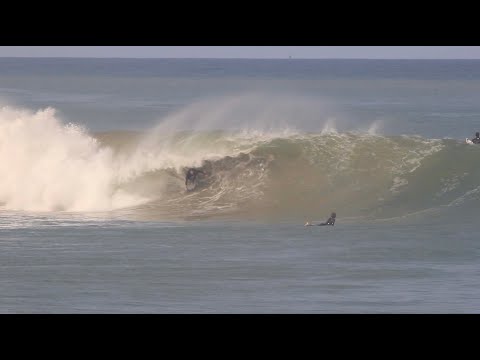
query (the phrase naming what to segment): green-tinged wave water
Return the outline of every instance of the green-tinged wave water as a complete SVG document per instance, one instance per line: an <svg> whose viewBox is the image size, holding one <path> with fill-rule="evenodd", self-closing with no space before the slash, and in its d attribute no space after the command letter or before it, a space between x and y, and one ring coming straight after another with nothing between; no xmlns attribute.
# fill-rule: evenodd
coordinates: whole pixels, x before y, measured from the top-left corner
<svg viewBox="0 0 480 360"><path fill-rule="evenodd" d="M114 212L123 215L156 220L176 218L246 218L272 220L323 219L333 210L342 218L357 217L376 219L402 216L430 209L456 209L455 213L476 211L480 180L480 172L475 165L480 154L480 147L449 139L428 139L417 136L384 136L366 132L341 133L327 127L321 133L307 133L287 129L283 130L244 128L237 131L201 130L182 131L162 125L147 132L106 132L91 135L75 124L64 124L56 118L54 109L49 108L33 113L27 110L5 107L0 109L0 207L10 211L59 212ZM205 172L194 192L185 192L185 172L190 167L202 167Z"/></svg>
<svg viewBox="0 0 480 360"><path fill-rule="evenodd" d="M242 218L272 220L295 219L323 219L333 210L343 218L363 218L378 219L402 216L425 210L445 208L472 212L472 201L478 200L480 172L474 165L480 153L480 148L449 139L427 139L416 136L402 136L388 137L379 135L331 132L322 134L277 134L227 133L218 131L201 133L183 132L167 138L157 137L154 142L150 138L147 152L144 138L139 135L136 143L134 134L98 134L104 145L116 148L118 152L130 153L142 148L144 157L163 157L159 164L116 185L123 190L150 199L141 205L120 210L133 216L150 219L173 218ZM199 180L199 185L195 192L185 192L184 175L189 166L203 168L207 174ZM122 136L132 142L126 151L126 143L118 139ZM175 164L174 158L180 161Z"/></svg>

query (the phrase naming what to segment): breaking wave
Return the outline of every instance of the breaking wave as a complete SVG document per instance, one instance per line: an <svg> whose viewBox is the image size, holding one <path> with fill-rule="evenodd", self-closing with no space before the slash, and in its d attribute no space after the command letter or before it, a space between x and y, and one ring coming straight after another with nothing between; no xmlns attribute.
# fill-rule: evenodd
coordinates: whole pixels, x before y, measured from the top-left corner
<svg viewBox="0 0 480 360"><path fill-rule="evenodd" d="M480 198L480 169L475 165L480 154L480 148L453 139L428 139L417 136L385 136L374 133L375 124L364 132L338 132L328 121L320 132L304 132L289 130L211 130L207 129L166 131L164 126L145 133L120 131L91 134L79 126L61 123L51 108L35 112L3 106L0 110L0 204L4 210L85 212L108 211L144 219L205 218L303 219L310 217L324 218L333 210L343 217L387 218L440 207L477 209L471 205ZM192 192L185 192L184 177L187 167L202 167L207 175L200 178L197 189Z"/></svg>

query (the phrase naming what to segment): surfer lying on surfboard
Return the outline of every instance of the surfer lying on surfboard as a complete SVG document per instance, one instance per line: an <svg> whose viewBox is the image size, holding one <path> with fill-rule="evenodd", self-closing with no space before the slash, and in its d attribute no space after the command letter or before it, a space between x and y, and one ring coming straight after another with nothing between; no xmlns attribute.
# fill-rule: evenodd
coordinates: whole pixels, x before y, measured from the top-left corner
<svg viewBox="0 0 480 360"><path fill-rule="evenodd" d="M313 224L308 221L306 222L304 226L322 226L329 225L334 226L335 221L336 217L336 213L334 212L332 212L331 215L328 220L324 223L317 224Z"/></svg>
<svg viewBox="0 0 480 360"><path fill-rule="evenodd" d="M476 137L472 139L471 140L472 143L476 144L480 144L480 133L478 132L476 132Z"/></svg>

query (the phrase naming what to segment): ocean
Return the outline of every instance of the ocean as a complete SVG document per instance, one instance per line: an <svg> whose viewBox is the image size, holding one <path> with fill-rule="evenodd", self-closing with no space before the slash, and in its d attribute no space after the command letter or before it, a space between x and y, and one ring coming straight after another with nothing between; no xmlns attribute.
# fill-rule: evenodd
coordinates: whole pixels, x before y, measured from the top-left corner
<svg viewBox="0 0 480 360"><path fill-rule="evenodd" d="M476 313L480 312L480 282L478 221L480 214L480 147L464 143L480 129L480 60L326 60L0 58L0 313ZM194 191L185 191L185 172L192 167L203 169ZM304 227L305 222L321 223L333 212L337 214L336 226Z"/></svg>

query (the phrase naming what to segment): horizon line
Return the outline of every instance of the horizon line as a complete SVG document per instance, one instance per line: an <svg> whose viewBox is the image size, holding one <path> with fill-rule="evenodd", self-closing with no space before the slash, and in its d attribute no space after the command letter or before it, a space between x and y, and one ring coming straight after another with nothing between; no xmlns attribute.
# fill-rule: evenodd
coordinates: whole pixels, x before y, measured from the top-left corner
<svg viewBox="0 0 480 360"><path fill-rule="evenodd" d="M476 58L375 58L369 58L361 57L357 58L347 57L323 57L319 58L305 57L274 57L270 58L266 57L257 57L259 58L251 57L134 57L130 56L126 57L112 57L102 56L98 57L92 56L0 56L0 59L110 59L114 60L119 59L134 59L138 60L142 59L149 60L158 60L162 59L179 60L480 60L480 57Z"/></svg>

